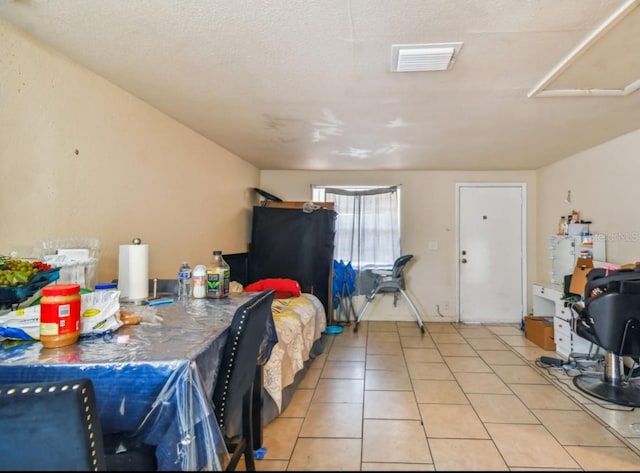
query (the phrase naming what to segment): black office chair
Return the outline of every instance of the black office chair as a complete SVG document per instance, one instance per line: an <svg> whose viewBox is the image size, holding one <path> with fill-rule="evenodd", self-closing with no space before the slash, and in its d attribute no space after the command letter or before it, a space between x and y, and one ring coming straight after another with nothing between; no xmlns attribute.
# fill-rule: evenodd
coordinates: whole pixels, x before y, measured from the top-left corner
<svg viewBox="0 0 640 473"><path fill-rule="evenodd" d="M634 367L640 354L640 272L632 271L619 271L607 272L601 268L595 268L588 273L583 300L572 306L578 315L575 321L575 330L577 334L605 350L603 373L583 373L573 378L574 385L580 390L597 398L617 404L632 407L640 407L640 385L630 380L631 370L625 375L624 357L629 357L634 360Z"/></svg>
<svg viewBox="0 0 640 473"><path fill-rule="evenodd" d="M397 306L399 295L403 296L416 317L418 325L422 333L425 332L422 319L415 305L405 290L404 271L407 264L414 256L410 254L399 256L394 263L391 271L380 271L376 272L376 278L374 282L374 287L366 297L365 301L358 313L353 332L357 332L359 323L364 315L366 310L377 294L382 293L393 293L394 297L394 307Z"/></svg>
<svg viewBox="0 0 640 473"><path fill-rule="evenodd" d="M29 470L92 471L106 470L106 463L103 450L101 431L92 383L88 378L57 382L0 384L0 470Z"/></svg>
<svg viewBox="0 0 640 473"><path fill-rule="evenodd" d="M235 470L240 458L244 455L246 471L255 471L254 440L252 403L254 387L254 379L258 370L269 317L272 317L272 304L275 292L269 290L257 295L258 299L253 299L245 303L236 310L230 326L230 332L224 348L220 370L214 389L213 400L216 416L228 450L231 455L229 463L225 467L226 472Z"/></svg>

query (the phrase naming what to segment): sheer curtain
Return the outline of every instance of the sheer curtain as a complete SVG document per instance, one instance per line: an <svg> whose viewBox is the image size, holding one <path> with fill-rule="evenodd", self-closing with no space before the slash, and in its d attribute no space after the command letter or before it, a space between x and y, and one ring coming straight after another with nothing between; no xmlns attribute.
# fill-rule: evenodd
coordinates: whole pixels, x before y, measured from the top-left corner
<svg viewBox="0 0 640 473"><path fill-rule="evenodd" d="M395 260L400 256L400 232L398 186L393 187L362 189L350 189L331 187L325 188L325 201L334 202L334 209L337 213L334 259L351 263L356 273L356 294L362 294L371 291L373 279L371 269L391 269Z"/></svg>

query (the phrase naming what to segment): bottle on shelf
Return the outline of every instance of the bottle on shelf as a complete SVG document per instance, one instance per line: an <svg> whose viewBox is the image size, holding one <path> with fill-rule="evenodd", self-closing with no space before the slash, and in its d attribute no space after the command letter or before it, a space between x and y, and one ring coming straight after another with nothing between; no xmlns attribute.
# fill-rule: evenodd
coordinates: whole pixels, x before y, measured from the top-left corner
<svg viewBox="0 0 640 473"><path fill-rule="evenodd" d="M206 297L207 287L207 269L205 265L199 264L194 267L192 274L192 290L193 298L198 299Z"/></svg>
<svg viewBox="0 0 640 473"><path fill-rule="evenodd" d="M215 250L213 253L213 259L212 264L206 269L206 281L207 285L206 292L206 298L219 299L228 297L229 293L230 279L230 267L223 258L221 250Z"/></svg>
<svg viewBox="0 0 640 473"><path fill-rule="evenodd" d="M180 300L189 299L192 295L192 285L191 278L192 272L191 268L187 262L183 261L178 272L178 299Z"/></svg>
<svg viewBox="0 0 640 473"><path fill-rule="evenodd" d="M566 218L565 216L561 216L559 223L557 235L565 235L566 233Z"/></svg>

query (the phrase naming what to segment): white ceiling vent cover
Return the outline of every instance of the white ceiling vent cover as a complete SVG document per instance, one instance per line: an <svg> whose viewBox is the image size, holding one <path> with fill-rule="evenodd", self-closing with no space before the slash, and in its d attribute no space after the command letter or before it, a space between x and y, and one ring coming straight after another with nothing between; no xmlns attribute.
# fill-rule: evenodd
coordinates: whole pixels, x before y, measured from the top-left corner
<svg viewBox="0 0 640 473"><path fill-rule="evenodd" d="M446 70L451 68L463 43L461 42L450 43L414 44L392 45L391 72L406 72L439 71Z"/></svg>

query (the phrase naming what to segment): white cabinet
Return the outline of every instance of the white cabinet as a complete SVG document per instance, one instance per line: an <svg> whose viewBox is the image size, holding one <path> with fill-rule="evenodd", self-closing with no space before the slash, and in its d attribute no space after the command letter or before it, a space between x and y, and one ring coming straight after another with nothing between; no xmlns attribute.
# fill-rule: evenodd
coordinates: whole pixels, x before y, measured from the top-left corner
<svg viewBox="0 0 640 473"><path fill-rule="evenodd" d="M532 285L533 303L533 315L542 316L553 317L554 323L554 341L556 345L556 352L566 360L574 353L580 353L584 354L588 353L591 347L591 343L578 335L573 331L575 314L571 307L567 306L563 298L563 292L560 286L557 285L547 286L537 283Z"/></svg>
<svg viewBox="0 0 640 473"><path fill-rule="evenodd" d="M551 279L552 284L562 285L564 281L564 276L572 274L578 257L583 253L590 255L595 261L606 262L606 240L605 235L597 234L593 234L586 237L575 235L554 235L550 237Z"/></svg>

